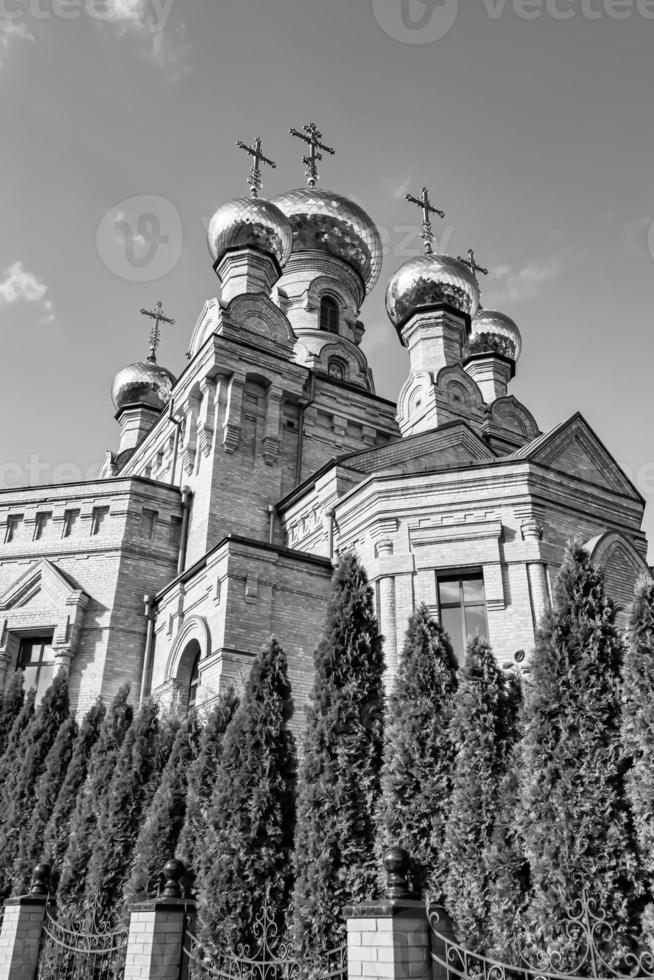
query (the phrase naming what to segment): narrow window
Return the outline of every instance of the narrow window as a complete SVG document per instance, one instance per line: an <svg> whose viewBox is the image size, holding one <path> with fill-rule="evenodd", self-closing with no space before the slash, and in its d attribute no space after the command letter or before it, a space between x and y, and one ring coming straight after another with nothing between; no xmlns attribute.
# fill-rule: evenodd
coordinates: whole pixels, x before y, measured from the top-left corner
<svg viewBox="0 0 654 980"><path fill-rule="evenodd" d="M337 381L345 381L346 377L346 372L344 363L338 359L330 359L328 363L328 371L329 377Z"/></svg>
<svg viewBox="0 0 654 980"><path fill-rule="evenodd" d="M155 533L158 512L151 509L144 508L142 512L141 521L141 535L146 538L152 540Z"/></svg>
<svg viewBox="0 0 654 980"><path fill-rule="evenodd" d="M42 512L37 515L35 525L34 539L39 540L42 538L52 519L52 512Z"/></svg>
<svg viewBox="0 0 654 980"><path fill-rule="evenodd" d="M13 542L15 539L21 524L22 524L24 515L20 514L21 515L11 515L8 517L5 541L9 543Z"/></svg>
<svg viewBox="0 0 654 980"><path fill-rule="evenodd" d="M194 662L189 683L188 698L188 713L192 714L195 710L197 704L197 700L199 684L199 667L200 655L198 654Z"/></svg>
<svg viewBox="0 0 654 980"><path fill-rule="evenodd" d="M80 516L80 509L74 509L72 510L66 510L64 517L64 523L63 534L64 538L70 537L78 524Z"/></svg>
<svg viewBox="0 0 654 980"><path fill-rule="evenodd" d="M329 296L325 296L321 299L320 312L320 329L332 333L338 334L339 330L339 308L336 300Z"/></svg>
<svg viewBox="0 0 654 980"><path fill-rule="evenodd" d="M179 548L181 541L182 519L176 516L172 516L169 528L169 544L175 548Z"/></svg>
<svg viewBox="0 0 654 980"><path fill-rule="evenodd" d="M91 534L95 536L99 534L109 514L109 507L97 507L93 509Z"/></svg>
<svg viewBox="0 0 654 980"><path fill-rule="evenodd" d="M448 633L459 664L463 664L468 642L478 636L488 641L488 630L483 576L479 573L466 573L442 576L438 576L438 590L441 624Z"/></svg>
<svg viewBox="0 0 654 980"><path fill-rule="evenodd" d="M36 700L40 701L52 682L54 671L54 652L52 648L52 636L26 638L21 641L17 669L23 672L25 691L35 690Z"/></svg>

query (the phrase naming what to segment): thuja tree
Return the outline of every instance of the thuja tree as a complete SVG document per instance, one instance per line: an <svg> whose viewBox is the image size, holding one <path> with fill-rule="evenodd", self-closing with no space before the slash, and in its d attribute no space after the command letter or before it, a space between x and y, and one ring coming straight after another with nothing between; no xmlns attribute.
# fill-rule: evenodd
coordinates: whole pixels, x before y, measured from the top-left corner
<svg viewBox="0 0 654 980"><path fill-rule="evenodd" d="M444 890L446 907L453 920L459 940L475 950L483 950L488 942L488 907L487 892L488 878L484 861L484 855L490 843L503 755L501 710L503 706L503 676L486 641L476 638L470 643L455 699L455 709L450 731L457 754L453 775L453 785L442 856L446 867Z"/></svg>
<svg viewBox="0 0 654 980"><path fill-rule="evenodd" d="M150 897L159 876L166 862L175 855L179 835L185 819L189 771L196 753L197 733L194 721L190 721L178 728L172 750L162 773L160 782L145 814L136 841L130 877L125 892L125 906L135 900Z"/></svg>
<svg viewBox="0 0 654 980"><path fill-rule="evenodd" d="M553 609L547 616L538 635L532 664L521 780L524 849L530 868L530 894L524 918L527 949L556 944L564 957L576 953L565 929L570 907L584 894L603 911L614 929L611 955L617 958L633 937L638 917L634 906L639 889L635 853L622 780L620 755L622 646L615 625L615 608L605 595L602 574L579 544L574 544L566 554L556 585Z"/></svg>
<svg viewBox="0 0 654 980"><path fill-rule="evenodd" d="M25 698L22 672L16 671L10 682L0 695L0 758L4 755L12 727L23 706Z"/></svg>
<svg viewBox="0 0 654 980"><path fill-rule="evenodd" d="M88 764L88 775L83 785L70 820L69 836L58 886L58 905L68 919L74 917L79 909L84 895L86 874L90 859L98 840L98 814L104 803L123 742L133 720L133 708L128 704L129 688L125 685L116 695L102 723L99 736L92 749Z"/></svg>
<svg viewBox="0 0 654 980"><path fill-rule="evenodd" d="M345 905L369 899L377 884L375 815L379 800L383 742L383 644L374 613L372 592L364 569L355 554L344 554L334 575L324 634L314 656L315 679L309 702L298 796L298 824L296 838L295 935L299 950L305 958L317 959L345 940L345 925L342 914Z"/></svg>
<svg viewBox="0 0 654 980"><path fill-rule="evenodd" d="M99 700L89 711L84 718L74 743L71 758L60 791L49 813L43 834L42 852L51 869L51 890L56 891L59 874L69 841L71 817L74 812L87 775L91 752L100 735L101 726L107 710Z"/></svg>
<svg viewBox="0 0 654 980"><path fill-rule="evenodd" d="M77 724L74 718L67 718L60 727L51 749L45 761L45 768L37 783L32 809L24 814L25 831L21 836L13 874L15 892L23 893L29 885L31 874L35 865L48 857L44 851L44 832L57 801L70 763L77 734Z"/></svg>
<svg viewBox="0 0 654 980"><path fill-rule="evenodd" d="M149 699L138 712L125 736L113 772L110 785L97 811L97 837L93 844L85 883L84 910L87 924L94 926L112 926L122 908L123 891L129 871L133 850L144 813L154 793L153 778L157 771L160 754L160 727L158 706Z"/></svg>
<svg viewBox="0 0 654 980"><path fill-rule="evenodd" d="M47 757L55 741L60 728L68 716L69 704L67 678L60 673L54 680L38 706L24 732L20 746L14 754L14 764L7 774L3 795L4 808L2 828L0 835L0 851L2 855L3 871L0 880L0 894L6 898L11 890L13 865L19 852L22 837L27 833L29 815L33 808L37 783L44 770Z"/></svg>
<svg viewBox="0 0 654 980"><path fill-rule="evenodd" d="M449 639L437 622L430 618L429 610L424 605L419 607L410 619L392 695L389 699L378 834L380 850L397 843L408 850L412 859L413 887L419 895L427 890L432 900L442 901L443 879L442 852L445 826L449 809L455 753L449 730L457 684L457 665Z"/></svg>
<svg viewBox="0 0 654 980"><path fill-rule="evenodd" d="M625 750L630 767L627 776L627 791L634 819L639 857L651 890L654 883L654 583L649 577L638 582L629 622L627 651L624 664L623 737Z"/></svg>
<svg viewBox="0 0 654 980"><path fill-rule="evenodd" d="M24 741L25 733L33 718L35 707L35 690L30 690L24 697L23 703L10 729L5 750L0 760L0 827L2 827L10 802L11 774L16 772L19 767L16 756L20 756L24 748Z"/></svg>
<svg viewBox="0 0 654 980"><path fill-rule="evenodd" d="M236 950L239 944L246 945L256 959L259 944L254 929L257 916L268 905L281 936L284 930L292 889L292 854L295 820L296 756L294 740L288 726L292 713L291 691L285 653L274 639L260 653L253 664L241 702L226 732L209 810L198 883L201 937L208 947Z"/></svg>
<svg viewBox="0 0 654 980"><path fill-rule="evenodd" d="M185 864L192 876L197 874L200 856L202 852L206 831L207 811L213 792L219 761L221 756L225 732L234 715L239 702L232 688L220 695L208 714L201 730L198 753L189 770L185 817L177 845L177 855Z"/></svg>

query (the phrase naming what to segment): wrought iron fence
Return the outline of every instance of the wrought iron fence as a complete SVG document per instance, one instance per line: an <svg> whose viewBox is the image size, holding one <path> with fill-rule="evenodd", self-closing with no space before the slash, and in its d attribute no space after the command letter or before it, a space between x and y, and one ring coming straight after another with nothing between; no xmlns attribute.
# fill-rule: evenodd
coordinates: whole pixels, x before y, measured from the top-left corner
<svg viewBox="0 0 654 980"><path fill-rule="evenodd" d="M427 914L433 934L431 957L440 969L439 973L448 980L586 980L590 977L599 980L654 980L654 954L647 950L623 953L620 957L621 969L617 969L609 962L608 953L615 950L613 928L600 909L584 894L570 909L563 930L564 947L575 951L571 959L558 948L537 953L531 962L524 954L520 965L509 965L466 949L454 941L441 919L441 910L427 903Z"/></svg>
<svg viewBox="0 0 654 980"><path fill-rule="evenodd" d="M267 904L258 915L253 929L256 948L239 946L235 952L225 951L217 953L206 949L191 931L187 929L184 950L188 980L273 980L347 980L347 946L343 945L328 952L318 968L306 964L296 956L292 942L279 939L277 925L271 908Z"/></svg>
<svg viewBox="0 0 654 980"><path fill-rule="evenodd" d="M48 909L44 924L36 980L123 980L124 975L127 943L127 930L87 932L65 927L56 920Z"/></svg>

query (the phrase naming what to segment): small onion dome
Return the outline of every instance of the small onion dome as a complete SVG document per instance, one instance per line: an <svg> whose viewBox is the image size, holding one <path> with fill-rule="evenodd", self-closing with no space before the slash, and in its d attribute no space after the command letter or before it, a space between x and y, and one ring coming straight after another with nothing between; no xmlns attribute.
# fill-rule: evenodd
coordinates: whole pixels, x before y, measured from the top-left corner
<svg viewBox="0 0 654 980"><path fill-rule="evenodd" d="M486 353L490 351L502 354L515 362L519 359L522 348L522 340L520 332L515 322L505 314L495 311L483 309L477 313L472 322L471 333L468 344L469 353Z"/></svg>
<svg viewBox="0 0 654 980"><path fill-rule="evenodd" d="M322 251L343 260L353 267L362 279L368 294L378 280L382 268L383 250L381 238L376 225L370 217L361 207L345 197L329 191L307 187L290 191L274 198L272 202L278 206L289 219L293 232L293 253L315 250Z"/></svg>
<svg viewBox="0 0 654 980"><path fill-rule="evenodd" d="M169 400L171 392L176 380L173 374L165 368L161 366L151 357L145 361L131 364L119 371L115 378L112 388L112 399L117 412L130 405L145 405L156 410L161 411L165 408Z"/></svg>
<svg viewBox="0 0 654 980"><path fill-rule="evenodd" d="M208 231L208 244L214 263L222 259L227 251L244 248L253 248L264 252L273 256L281 268L290 258L292 243L292 231L286 216L272 203L263 199L242 197L227 202L219 207L211 219Z"/></svg>
<svg viewBox="0 0 654 980"><path fill-rule="evenodd" d="M391 278L386 293L386 310L393 325L399 327L414 313L423 308L445 303L473 317L479 306L479 289L474 275L468 267L452 257L430 253L413 258L400 267Z"/></svg>

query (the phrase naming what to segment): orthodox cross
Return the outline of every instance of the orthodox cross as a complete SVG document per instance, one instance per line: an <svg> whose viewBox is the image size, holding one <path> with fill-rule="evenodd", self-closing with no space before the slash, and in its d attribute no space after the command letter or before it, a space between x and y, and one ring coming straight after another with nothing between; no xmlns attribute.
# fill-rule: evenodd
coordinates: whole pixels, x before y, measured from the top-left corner
<svg viewBox="0 0 654 980"><path fill-rule="evenodd" d="M277 163L265 156L262 151L262 139L257 137L253 148L241 141L236 141L236 145L253 157L253 164L248 179L248 183L251 189L251 196L256 199L262 186L261 164L265 164L275 169L277 168Z"/></svg>
<svg viewBox="0 0 654 980"><path fill-rule="evenodd" d="M335 155L335 150L322 142L322 134L318 129L315 123L311 123L303 125L303 132L296 129L291 129L290 134L302 140L310 146L310 155L303 157L303 163L307 166L306 175L309 186L315 187L319 179L317 164L323 159L323 151L331 155Z"/></svg>
<svg viewBox="0 0 654 980"><path fill-rule="evenodd" d="M427 187L422 187L422 197L418 198L409 194L406 195L406 200L422 209L423 217L421 233L424 242L425 252L429 254L433 253L432 244L435 239L431 222L431 214L437 214L441 219L445 219L446 214L431 203L429 196L429 191Z"/></svg>
<svg viewBox="0 0 654 980"><path fill-rule="evenodd" d="M150 338L150 359L156 361L156 352L160 344L160 324L165 323L171 325L175 325L175 320L164 315L163 304L159 300L154 310L150 311L141 308L141 314L154 320Z"/></svg>
<svg viewBox="0 0 654 980"><path fill-rule="evenodd" d="M458 261L467 266L471 270L478 287L480 286L477 274L478 273L485 275L489 275L489 270L477 263L474 251L471 249L468 250L468 259L465 259L459 256ZM481 303L479 308L481 309Z"/></svg>

